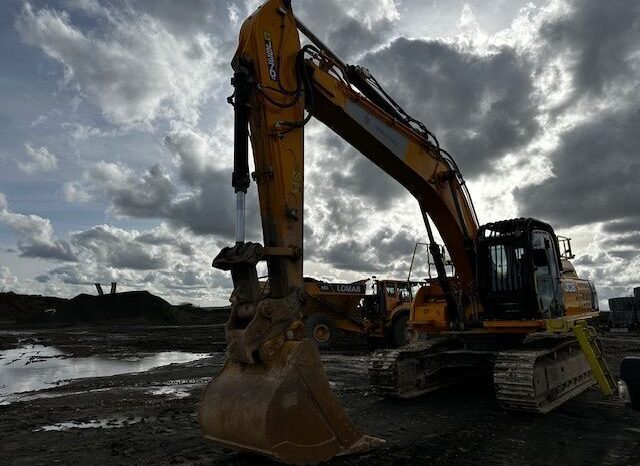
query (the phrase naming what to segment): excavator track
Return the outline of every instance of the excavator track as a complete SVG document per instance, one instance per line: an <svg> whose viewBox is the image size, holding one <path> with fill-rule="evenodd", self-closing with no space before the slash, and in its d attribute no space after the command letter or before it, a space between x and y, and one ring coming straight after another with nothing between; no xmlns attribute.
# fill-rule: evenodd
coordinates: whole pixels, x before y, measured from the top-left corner
<svg viewBox="0 0 640 466"><path fill-rule="evenodd" d="M378 350L373 354L369 368L370 381L374 392L386 397L405 398L412 398L447 387L489 371L492 364L493 356L490 352L465 350L461 341L455 337L437 337L424 342L418 342L399 348L391 350Z"/></svg>
<svg viewBox="0 0 640 466"><path fill-rule="evenodd" d="M494 387L496 398L500 405L510 410L543 413L549 412L593 385L594 381L590 367L575 337L567 335L538 334L528 337L524 344L508 350L488 350L477 343L471 344L453 336L439 337L392 350L377 350L372 357L369 369L370 382L374 391L384 397L412 398L456 384L472 377L493 372Z"/></svg>
<svg viewBox="0 0 640 466"><path fill-rule="evenodd" d="M575 338L566 336L554 338L548 335L526 343L523 347L500 352L497 356L494 367L494 387L497 401L504 407L510 410L544 413L548 412L581 393L595 383L588 363Z"/></svg>

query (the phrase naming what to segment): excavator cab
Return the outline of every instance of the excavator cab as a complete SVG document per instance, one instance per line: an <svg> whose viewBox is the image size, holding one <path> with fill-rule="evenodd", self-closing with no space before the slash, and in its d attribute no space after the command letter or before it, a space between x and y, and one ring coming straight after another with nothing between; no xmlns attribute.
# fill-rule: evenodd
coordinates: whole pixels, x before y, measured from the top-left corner
<svg viewBox="0 0 640 466"><path fill-rule="evenodd" d="M485 310L485 319L517 320L549 318L562 316L563 298L560 281L562 267L557 238L551 226L536 219L514 219L488 224L480 227L477 241L480 294Z"/></svg>

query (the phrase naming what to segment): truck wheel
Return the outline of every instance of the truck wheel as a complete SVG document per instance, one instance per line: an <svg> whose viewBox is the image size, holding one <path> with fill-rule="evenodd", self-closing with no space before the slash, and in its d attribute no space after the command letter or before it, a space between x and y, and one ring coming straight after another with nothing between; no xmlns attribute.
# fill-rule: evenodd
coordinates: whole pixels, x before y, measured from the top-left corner
<svg viewBox="0 0 640 466"><path fill-rule="evenodd" d="M409 316L405 314L395 319L391 328L391 343L397 347L408 345L408 344L418 340L418 333L407 324Z"/></svg>
<svg viewBox="0 0 640 466"><path fill-rule="evenodd" d="M391 341L394 346L399 347L404 346L413 342L417 341L419 335L417 331L409 326L408 323L409 315L402 315L394 320L391 329Z"/></svg>
<svg viewBox="0 0 640 466"><path fill-rule="evenodd" d="M306 336L314 341L317 345L319 349L331 349L334 345L336 338L337 331L334 323L332 319L325 315L317 313L312 315L306 320L305 325Z"/></svg>

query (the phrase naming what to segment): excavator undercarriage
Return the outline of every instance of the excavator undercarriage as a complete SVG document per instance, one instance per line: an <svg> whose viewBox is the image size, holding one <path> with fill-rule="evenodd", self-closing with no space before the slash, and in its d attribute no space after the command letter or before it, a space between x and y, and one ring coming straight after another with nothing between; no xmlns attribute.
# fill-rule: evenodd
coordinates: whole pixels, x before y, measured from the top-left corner
<svg viewBox="0 0 640 466"><path fill-rule="evenodd" d="M546 413L580 393L595 383L590 367L575 337L568 335L537 333L521 338L497 339L493 337L441 336L393 350L378 350L372 357L369 369L370 381L375 391L384 397L412 398L473 379L492 379L496 398L500 405L511 410Z"/></svg>

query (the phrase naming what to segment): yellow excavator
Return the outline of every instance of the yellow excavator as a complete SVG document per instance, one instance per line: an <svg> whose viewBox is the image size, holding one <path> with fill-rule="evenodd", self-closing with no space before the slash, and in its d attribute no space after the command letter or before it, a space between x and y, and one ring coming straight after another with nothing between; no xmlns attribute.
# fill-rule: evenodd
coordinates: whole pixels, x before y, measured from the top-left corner
<svg viewBox="0 0 640 466"><path fill-rule="evenodd" d="M492 371L498 400L509 408L545 412L575 396L594 382L583 348L594 349L590 359L601 361L599 349L581 323L597 314L595 289L588 281L579 279L568 261L570 256L548 224L534 219L513 219L480 226L459 167L425 125L405 112L365 68L345 64L294 16L290 0L268 0L243 23L233 63L234 167L232 178L237 204L236 245L223 249L212 262L214 267L232 272L231 315L226 325L227 361L222 371L208 384L200 404L198 418L205 437L225 447L262 454L289 464L315 464L338 455L365 452L382 441L363 434L350 419L330 387L316 345L305 337L301 318L304 300L303 263L304 125L314 116L401 184L415 197L422 215L437 275L418 291L411 306L410 325L429 334L429 339L399 349L378 351L372 358L370 373L375 388L382 394L400 397L414 396L455 383L474 373ZM252 178L257 186L265 245L245 241L245 195ZM441 248L434 239L432 223L441 235L456 272L447 276ZM267 261L269 294L263 295L256 270L258 261ZM252 144L255 172L249 174L249 138ZM300 33L307 37L307 44L301 47Z"/></svg>

